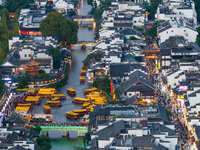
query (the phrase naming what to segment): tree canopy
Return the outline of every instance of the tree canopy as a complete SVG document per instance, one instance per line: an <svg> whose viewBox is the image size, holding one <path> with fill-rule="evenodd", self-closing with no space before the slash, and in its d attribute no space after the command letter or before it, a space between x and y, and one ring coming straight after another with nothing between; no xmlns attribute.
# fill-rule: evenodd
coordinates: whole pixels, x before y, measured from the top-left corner
<svg viewBox="0 0 200 150"><path fill-rule="evenodd" d="M25 7L28 5L34 3L34 0L7 0L6 4L5 5L5 6L8 10L10 12L14 12L18 9L22 9L20 8Z"/></svg>
<svg viewBox="0 0 200 150"><path fill-rule="evenodd" d="M101 59L102 55L102 53L98 52L93 53L89 54L85 60L83 60L83 62L84 66L88 67L89 66L91 62L99 61Z"/></svg>
<svg viewBox="0 0 200 150"><path fill-rule="evenodd" d="M57 12L52 12L48 13L46 18L42 20L42 21L40 25L40 29L42 32L43 36L48 36L52 35L57 36L60 38L60 41L67 41L69 43L73 44L77 43L77 37L78 27L77 23L73 22L72 22L68 20L61 14Z"/></svg>
<svg viewBox="0 0 200 150"><path fill-rule="evenodd" d="M27 87L29 83L29 78L30 77L26 76L22 78L21 77L17 86L20 90L21 89Z"/></svg>
<svg viewBox="0 0 200 150"><path fill-rule="evenodd" d="M198 35L196 39L196 43L200 46L200 26L198 27L196 28L198 29L196 29L198 33Z"/></svg>
<svg viewBox="0 0 200 150"><path fill-rule="evenodd" d="M160 2L163 0L151 0L151 1L150 5L149 3L145 1L144 3L143 1L143 6L147 9L145 10L149 12L149 19L151 20L155 18L155 14L157 10L159 3Z"/></svg>
<svg viewBox="0 0 200 150"><path fill-rule="evenodd" d="M51 145L49 137L45 136L41 136L37 138L37 142L38 146L40 146L39 150L50 150L52 147L52 145Z"/></svg>
<svg viewBox="0 0 200 150"><path fill-rule="evenodd" d="M60 52L57 48L49 47L47 50L47 51L53 58L53 68L55 69L59 69L61 64L61 57Z"/></svg>
<svg viewBox="0 0 200 150"><path fill-rule="evenodd" d="M195 8L197 13L197 19L199 23L200 21L200 1L198 0L193 0L195 4Z"/></svg>
<svg viewBox="0 0 200 150"><path fill-rule="evenodd" d="M164 20L158 20L160 21L155 21L151 28L148 28L145 33L145 35L147 35L153 38L153 40L156 36L157 38L157 27L159 23L164 22Z"/></svg>

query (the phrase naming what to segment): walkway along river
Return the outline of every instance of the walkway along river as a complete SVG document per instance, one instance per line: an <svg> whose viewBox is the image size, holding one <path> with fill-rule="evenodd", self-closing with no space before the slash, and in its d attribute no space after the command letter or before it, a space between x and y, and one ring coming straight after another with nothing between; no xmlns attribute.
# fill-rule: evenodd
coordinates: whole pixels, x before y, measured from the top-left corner
<svg viewBox="0 0 200 150"><path fill-rule="evenodd" d="M87 47L88 50L79 50L81 49L80 47L82 46L77 46L72 48L72 64L68 79L68 83L64 86L58 89L57 88L58 93L61 93L66 95L66 100L62 101L62 107L58 108L52 108L53 120L53 122L77 122L77 120L72 120L66 119L65 114L68 111L78 110L81 109L81 105L76 104L72 103L73 97L68 96L66 91L68 87L69 88L73 88L77 90L77 97L84 97L83 93L86 88L88 88L87 78L85 84L80 84L80 75L82 66L82 62L87 56L90 51L91 47ZM94 39L94 34L93 30L88 30L88 28L86 27L80 27L78 33L78 41L93 41ZM87 0L85 0L80 2L83 5L80 6L79 15L84 15L88 14L91 9L91 7L87 5ZM40 106L35 106L33 110L33 113L38 114L43 114L43 106L46 102L47 101L43 101Z"/></svg>

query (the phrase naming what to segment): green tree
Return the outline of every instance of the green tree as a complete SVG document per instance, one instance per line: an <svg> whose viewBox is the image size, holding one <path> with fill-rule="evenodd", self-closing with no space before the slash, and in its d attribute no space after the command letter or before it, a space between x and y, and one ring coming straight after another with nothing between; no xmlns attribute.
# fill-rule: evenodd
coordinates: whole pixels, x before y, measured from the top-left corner
<svg viewBox="0 0 200 150"><path fill-rule="evenodd" d="M126 36L123 36L123 42L126 43L127 41L127 40Z"/></svg>
<svg viewBox="0 0 200 150"><path fill-rule="evenodd" d="M38 124L34 129L37 133L38 131L38 134L40 134L41 128Z"/></svg>
<svg viewBox="0 0 200 150"><path fill-rule="evenodd" d="M68 13L70 17L75 16L77 15L75 11L71 9L68 11Z"/></svg>
<svg viewBox="0 0 200 150"><path fill-rule="evenodd" d="M42 79L46 79L50 77L51 76L47 73L44 73L40 74L39 78Z"/></svg>
<svg viewBox="0 0 200 150"><path fill-rule="evenodd" d="M151 28L148 28L145 33L145 35L147 35L153 38L153 40L156 36L157 38L157 27L159 23L164 22L164 20L158 20L160 21L155 21Z"/></svg>
<svg viewBox="0 0 200 150"><path fill-rule="evenodd" d="M96 80L93 82L93 86L99 89L100 90L104 91L105 92L109 95L110 95L110 80L108 76L104 76L106 77L94 79Z"/></svg>
<svg viewBox="0 0 200 150"><path fill-rule="evenodd" d="M6 4L5 5L5 6L8 10L10 12L14 12L18 9L22 9L21 8L33 3L34 3L34 0L7 0Z"/></svg>
<svg viewBox="0 0 200 150"><path fill-rule="evenodd" d="M53 58L53 68L55 69L59 69L61 64L61 57L60 52L57 48L49 47L47 50L47 51Z"/></svg>
<svg viewBox="0 0 200 150"><path fill-rule="evenodd" d="M1 19L5 20L8 26L10 23L10 19L8 10L5 8L3 8L0 13L2 18Z"/></svg>
<svg viewBox="0 0 200 150"><path fill-rule="evenodd" d="M138 40L135 36L131 36L130 39L131 40Z"/></svg>
<svg viewBox="0 0 200 150"><path fill-rule="evenodd" d="M3 93L4 89L4 81L0 80L0 95ZM1 72L0 73L0 78L1 80L3 76Z"/></svg>
<svg viewBox="0 0 200 150"><path fill-rule="evenodd" d="M200 4L199 0L193 0L195 4L195 8L197 13L197 19L199 23L200 21Z"/></svg>
<svg viewBox="0 0 200 150"><path fill-rule="evenodd" d="M30 77L26 76L22 78L21 77L17 86L20 90L21 89L27 87L29 83L29 78Z"/></svg>
<svg viewBox="0 0 200 150"><path fill-rule="evenodd" d="M87 4L92 6L93 4L93 0L87 0Z"/></svg>
<svg viewBox="0 0 200 150"><path fill-rule="evenodd" d="M157 10L159 3L163 0L151 0L151 1L150 5L149 3L145 1L144 3L143 1L143 6L147 9L145 10L149 12L149 17L147 17L151 20L155 18L155 14Z"/></svg>
<svg viewBox="0 0 200 150"><path fill-rule="evenodd" d="M89 54L85 60L83 60L84 67L85 65L86 67L89 66L92 61L95 62L96 61L100 61L102 56L102 53L98 52L93 53Z"/></svg>
<svg viewBox="0 0 200 150"><path fill-rule="evenodd" d="M37 138L37 143L39 147L40 145L40 150L50 150L52 147L52 145L51 145L49 137L45 136L41 136Z"/></svg>
<svg viewBox="0 0 200 150"><path fill-rule="evenodd" d="M6 55L5 56L5 52L1 47L0 50L0 62L2 62Z"/></svg>
<svg viewBox="0 0 200 150"><path fill-rule="evenodd" d="M198 35L196 39L196 43L200 46L200 26L196 28L196 29L198 33Z"/></svg>
<svg viewBox="0 0 200 150"><path fill-rule="evenodd" d="M67 41L68 43L75 44L77 42L77 38L78 26L75 22L71 22L68 20L61 14L57 12L51 12L49 13L48 13L46 18L42 20L41 24L40 25L40 29L42 32L43 36L47 36L51 35L58 36L60 39L60 41Z"/></svg>
<svg viewBox="0 0 200 150"><path fill-rule="evenodd" d="M86 133L83 140L84 144L85 144L90 141L91 141L91 137L90 133Z"/></svg>

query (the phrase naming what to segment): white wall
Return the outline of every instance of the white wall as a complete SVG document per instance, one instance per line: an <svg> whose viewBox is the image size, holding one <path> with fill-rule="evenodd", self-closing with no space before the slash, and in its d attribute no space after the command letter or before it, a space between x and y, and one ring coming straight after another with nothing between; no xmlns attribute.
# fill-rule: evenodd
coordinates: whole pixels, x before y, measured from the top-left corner
<svg viewBox="0 0 200 150"><path fill-rule="evenodd" d="M34 51L32 49L28 48L26 48L22 49L20 52L19 50L20 59L30 59L31 58L31 54L34 54ZM25 56L26 56L26 57L25 58Z"/></svg>
<svg viewBox="0 0 200 150"><path fill-rule="evenodd" d="M186 27L182 28L171 28L160 33L159 32L160 41L162 44L165 40L169 39L170 36L182 36L187 40L190 42L195 42L198 34L197 32L188 28L184 28Z"/></svg>
<svg viewBox="0 0 200 150"><path fill-rule="evenodd" d="M109 140L98 140L98 147L101 148L105 148L106 146L111 144L114 138L112 137L111 136Z"/></svg>

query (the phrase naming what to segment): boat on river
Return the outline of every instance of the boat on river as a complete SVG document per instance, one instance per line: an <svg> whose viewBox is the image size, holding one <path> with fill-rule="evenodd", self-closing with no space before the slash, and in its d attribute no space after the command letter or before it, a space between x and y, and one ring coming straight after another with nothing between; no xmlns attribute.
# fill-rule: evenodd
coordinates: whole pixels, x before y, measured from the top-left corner
<svg viewBox="0 0 200 150"><path fill-rule="evenodd" d="M37 105L41 104L42 99L41 98L40 96L27 96L26 101L27 103L31 103L33 105Z"/></svg>
<svg viewBox="0 0 200 150"><path fill-rule="evenodd" d="M72 88L68 88L67 91L68 94L71 95L75 96L76 94L76 90Z"/></svg>
<svg viewBox="0 0 200 150"><path fill-rule="evenodd" d="M66 117L72 119L79 119L80 117L78 113L68 112L66 112Z"/></svg>
<svg viewBox="0 0 200 150"><path fill-rule="evenodd" d="M75 103L80 104L84 104L85 102L89 102L89 99L85 98L77 97L75 97L72 102Z"/></svg>
<svg viewBox="0 0 200 150"><path fill-rule="evenodd" d="M88 102L85 102L82 106L81 108L84 109L90 105L92 103Z"/></svg>
<svg viewBox="0 0 200 150"><path fill-rule="evenodd" d="M44 105L43 108L44 113L47 114L51 114L51 107L48 105Z"/></svg>
<svg viewBox="0 0 200 150"><path fill-rule="evenodd" d="M85 76L80 76L80 83L83 83L84 85L85 81Z"/></svg>
<svg viewBox="0 0 200 150"><path fill-rule="evenodd" d="M86 50L86 45L84 44L81 45L81 50Z"/></svg>
<svg viewBox="0 0 200 150"><path fill-rule="evenodd" d="M82 68L81 72L81 76L85 76L86 74L86 70L83 70Z"/></svg>
<svg viewBox="0 0 200 150"><path fill-rule="evenodd" d="M50 95L54 98L55 97L59 97L60 100L66 100L66 96L63 94L54 94Z"/></svg>
<svg viewBox="0 0 200 150"><path fill-rule="evenodd" d="M59 102L61 101L47 101L47 104L51 107L61 107L62 105L63 104Z"/></svg>
<svg viewBox="0 0 200 150"><path fill-rule="evenodd" d="M31 103L19 103L15 109L15 112L19 112L21 114L26 114L30 112L32 112L30 111L34 108L31 106Z"/></svg>
<svg viewBox="0 0 200 150"><path fill-rule="evenodd" d="M89 111L86 109L82 109L80 110L74 110L73 112L78 114L79 115L83 115L88 114Z"/></svg>
<svg viewBox="0 0 200 150"><path fill-rule="evenodd" d="M82 94L87 95L88 95L92 92L97 91L97 88L92 88L90 89L85 89L85 92Z"/></svg>
<svg viewBox="0 0 200 150"><path fill-rule="evenodd" d="M93 26L94 25L88 25L88 30L92 30Z"/></svg>

